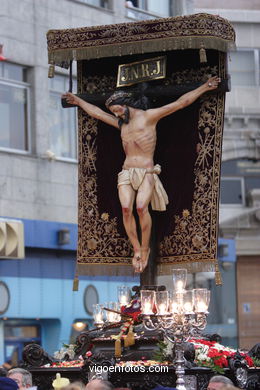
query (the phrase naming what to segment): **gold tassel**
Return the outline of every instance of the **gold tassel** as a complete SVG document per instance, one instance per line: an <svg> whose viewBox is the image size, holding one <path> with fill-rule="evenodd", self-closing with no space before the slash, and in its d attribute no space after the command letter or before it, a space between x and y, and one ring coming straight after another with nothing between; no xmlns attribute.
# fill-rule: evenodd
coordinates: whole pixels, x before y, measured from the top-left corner
<svg viewBox="0 0 260 390"><path fill-rule="evenodd" d="M124 342L124 347L128 347L129 345L128 334L126 337L125 335Z"/></svg>
<svg viewBox="0 0 260 390"><path fill-rule="evenodd" d="M75 270L73 284L73 291L78 291L79 289L79 284L78 269L78 264L76 260Z"/></svg>
<svg viewBox="0 0 260 390"><path fill-rule="evenodd" d="M49 67L48 74L48 78L53 78L54 77L55 69L55 65L53 64L52 63Z"/></svg>
<svg viewBox="0 0 260 390"><path fill-rule="evenodd" d="M218 287L218 285L222 285L222 280L221 273L219 269L219 266L217 261L216 259L215 268L215 283Z"/></svg>
<svg viewBox="0 0 260 390"><path fill-rule="evenodd" d="M133 325L130 325L129 331L127 335L127 340L128 346L131 346L135 344L135 338L133 329Z"/></svg>
<svg viewBox="0 0 260 390"><path fill-rule="evenodd" d="M77 275L75 275L73 282L73 291L78 291L79 287L79 280Z"/></svg>
<svg viewBox="0 0 260 390"><path fill-rule="evenodd" d="M115 357L121 357L122 352L121 347L121 333L117 339L116 338L115 345Z"/></svg>
<svg viewBox="0 0 260 390"><path fill-rule="evenodd" d="M200 59L200 63L206 63L207 61L206 51L203 45L201 45L201 47L199 51Z"/></svg>

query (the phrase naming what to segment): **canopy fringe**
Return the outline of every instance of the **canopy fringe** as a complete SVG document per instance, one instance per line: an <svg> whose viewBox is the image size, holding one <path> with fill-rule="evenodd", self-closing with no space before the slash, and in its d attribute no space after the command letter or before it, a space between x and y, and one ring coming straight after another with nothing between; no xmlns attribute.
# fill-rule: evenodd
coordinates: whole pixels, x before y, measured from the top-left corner
<svg viewBox="0 0 260 390"><path fill-rule="evenodd" d="M120 264L103 264L105 263L97 264L98 263L92 264L88 264L78 263L78 269L79 275L98 276L96 275L103 276L134 276L138 275L134 272L132 265Z"/></svg>
<svg viewBox="0 0 260 390"><path fill-rule="evenodd" d="M78 61L81 60L87 60L99 58L146 53L150 53L162 51L194 49L201 49L202 45L206 49L212 49L226 52L235 48L235 45L233 41L226 41L225 39L214 37L202 37L204 38L193 36L195 37L180 37L156 39L150 41L132 42L121 43L99 46L91 47L60 49L62 50L49 50L48 54L49 64L55 63L55 65L68 68L69 66L69 61L74 60Z"/></svg>

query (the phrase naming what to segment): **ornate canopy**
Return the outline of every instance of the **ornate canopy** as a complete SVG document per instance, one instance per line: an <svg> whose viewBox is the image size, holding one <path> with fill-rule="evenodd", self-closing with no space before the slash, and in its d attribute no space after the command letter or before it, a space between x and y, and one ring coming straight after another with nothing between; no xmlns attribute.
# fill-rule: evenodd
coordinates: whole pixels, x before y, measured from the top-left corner
<svg viewBox="0 0 260 390"><path fill-rule="evenodd" d="M155 107L176 100L170 92L175 88L180 94L183 87L193 89L195 84L201 84L211 75L227 79L227 51L235 46L235 32L230 23L221 17L207 14L197 14L187 16L143 21L139 22L61 30L50 30L47 35L50 66L58 65L66 67L69 61L78 60L78 93L101 97L113 92L116 87L118 66L152 58L156 56L167 56L166 79L149 81L152 89L160 92L152 98ZM218 270L217 261L217 241L220 171L225 94L224 89L205 95L191 106L160 121L157 128L158 141L155 156L155 163L162 165L161 179L170 199L166 212L153 214L153 223L155 242L154 251L159 273L168 273L173 266L185 266L194 272ZM117 174L121 169L124 157L119 132L79 110L79 219L78 264L80 272L95 275L132 273L131 260L131 247L124 230L116 182ZM101 99L100 104L105 111L105 106ZM204 55L202 63L199 53Z"/></svg>
<svg viewBox="0 0 260 390"><path fill-rule="evenodd" d="M234 47L235 37L235 32L231 24L226 20L218 16L202 13L192 15L117 24L70 29L54 30L49 30L47 36L49 59L49 64L64 65L71 60L85 60L108 57L138 54L151 53L161 51L192 49L213 49L225 52Z"/></svg>

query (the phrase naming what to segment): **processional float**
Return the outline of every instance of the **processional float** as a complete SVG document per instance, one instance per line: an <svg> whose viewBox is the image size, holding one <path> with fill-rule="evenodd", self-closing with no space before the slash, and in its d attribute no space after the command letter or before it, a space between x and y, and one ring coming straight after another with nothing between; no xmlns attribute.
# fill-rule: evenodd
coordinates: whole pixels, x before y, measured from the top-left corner
<svg viewBox="0 0 260 390"><path fill-rule="evenodd" d="M209 293L204 289L197 291L185 291L186 271L193 272L215 271L217 284L222 284L217 261L217 239L221 154L224 114L225 92L229 90L229 82L227 66L227 52L234 47L235 34L233 28L228 21L218 16L206 14L197 14L187 16L112 25L49 31L47 35L49 59L49 77L54 77L55 66L70 68L70 90L72 90L72 62L77 61L77 94L82 98L106 110L105 101L117 89L130 87L136 83L147 82L145 93L155 108L171 102L183 94L196 88L212 76L219 76L222 81L217 89L204 95L192 105L161 120L157 127L157 143L154 161L163 167L160 177L170 200L165 213L153 212L152 252L148 268L141 277L141 285L153 284L152 274L168 274L175 267L174 276L176 284L175 299L171 299L171 308L167 308L168 295L166 291L141 290L142 313L140 318L144 329L158 330L175 345L176 358L175 363L176 384L178 390L185 390L183 341L197 335L205 328ZM117 192L117 175L121 170L124 157L119 131L89 116L80 109L78 111L79 161L78 243L77 266L79 274L94 275L132 275L132 250L123 226L121 210ZM76 353L85 354L90 342L105 342L101 337L91 338L86 332L78 337ZM196 384L186 387L190 389L206 389L209 378L205 372L196 374ZM149 376L131 384L132 388L150 389L153 379ZM121 330L115 342L115 356L121 356ZM125 341L129 346L133 345L135 336L131 327ZM174 383L164 375L153 380L168 385ZM129 378L116 376L115 384L132 383ZM128 357L144 353L141 348L128 352ZM144 335L142 330L136 341L142 346ZM100 330L105 331L103 323L96 320ZM127 306L123 316L129 318ZM64 108L70 106L63 101Z"/></svg>
<svg viewBox="0 0 260 390"><path fill-rule="evenodd" d="M47 33L49 61L49 76L54 76L54 66L70 67L73 60L77 62L78 96L105 109L104 101L117 89L145 81L149 84L146 93L155 107L171 102L183 94L205 82L209 76L219 76L222 81L217 90L202 96L199 100L190 106L161 120L157 127L157 144L154 161L162 166L162 171L160 176L169 198L169 205L164 213L153 212L153 250L150 262L154 267L154 273L167 274L175 267L186 268L191 272L216 271L216 282L221 283L217 259L217 241L220 172L225 93L228 89L227 51L234 46L235 32L229 22L221 17L207 14L194 15L120 24L60 30L51 30ZM133 273L131 264L132 250L123 227L121 209L117 192L117 175L121 169L124 157L119 132L107 125L90 117L79 108L78 113L79 159L78 245L77 265L79 274L96 275L128 275Z"/></svg>

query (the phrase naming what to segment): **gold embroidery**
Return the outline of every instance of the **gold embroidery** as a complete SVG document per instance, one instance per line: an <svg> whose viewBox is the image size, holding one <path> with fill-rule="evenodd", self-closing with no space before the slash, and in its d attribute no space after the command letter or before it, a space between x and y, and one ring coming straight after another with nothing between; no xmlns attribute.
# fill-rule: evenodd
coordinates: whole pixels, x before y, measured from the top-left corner
<svg viewBox="0 0 260 390"><path fill-rule="evenodd" d="M200 111L198 127L200 143L196 146L198 155L194 166L195 180L195 186L192 206L192 210L183 210L182 215L175 215L175 228L171 235L165 237L159 244L159 256L158 260L160 273L165 273L167 266L164 271L162 267L172 264L190 264L190 270L203 271L214 270L216 261L218 212L221 151L223 123L224 103L224 94L203 96ZM180 72L174 76L178 83L183 83L186 78L190 81L197 81L199 77L203 78L202 72L206 78L209 72L213 75L217 74L217 67L212 68L206 67L199 71L191 70ZM219 76L225 78L225 70L224 61L225 57L224 53L219 55Z"/></svg>
<svg viewBox="0 0 260 390"><path fill-rule="evenodd" d="M63 61L89 59L124 55L136 53L150 53L165 50L188 49L200 49L201 47L218 50L225 52L234 46L235 34L233 27L228 21L218 16L202 13L198 14L185 16L179 16L172 18L167 18L109 25L59 30L50 30L47 35L49 58L49 63L60 65Z"/></svg>
<svg viewBox="0 0 260 390"><path fill-rule="evenodd" d="M175 231L170 235L165 237L159 244L159 256L157 260L162 272L169 266L183 263L197 265L197 270L211 270L215 265L217 241L219 182L224 103L224 94L203 97L201 106L198 127L199 133L199 142L197 146L198 154L194 169L195 179L195 191L191 210L184 209L181 215L175 215ZM79 235L78 260L79 264L126 265L131 265L131 248L128 239L119 235L117 227L117 219L110 217L106 210L99 211L97 203L96 165L97 149L95 140L97 133L97 121L83 113L79 112L80 163L79 180ZM224 63L225 55L224 53L220 55L220 66L186 70L177 72L163 83L167 84L181 84L187 82L202 81L212 75L219 74L223 79L225 75L225 68ZM115 78L104 76L99 78L95 76L79 81L81 92L85 90L92 82L92 89L96 92L113 90L116 82ZM82 71L80 65L78 72L82 76Z"/></svg>

